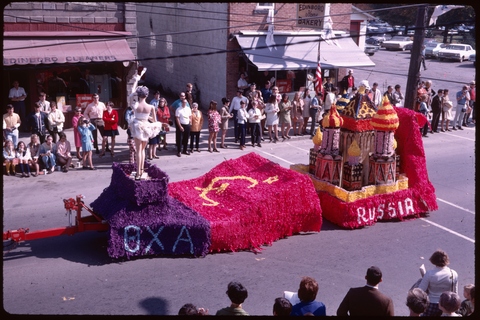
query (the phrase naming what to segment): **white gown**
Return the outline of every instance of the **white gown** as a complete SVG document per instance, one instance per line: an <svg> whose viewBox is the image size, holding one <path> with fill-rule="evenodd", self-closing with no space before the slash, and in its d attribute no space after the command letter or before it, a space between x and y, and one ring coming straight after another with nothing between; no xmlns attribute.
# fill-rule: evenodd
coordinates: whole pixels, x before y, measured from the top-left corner
<svg viewBox="0 0 480 320"><path fill-rule="evenodd" d="M147 141L152 138L158 135L162 129L162 122L156 122L152 123L148 122L149 114L145 113L136 112L136 109L134 112L134 117L130 125L132 137L138 139L142 141Z"/></svg>

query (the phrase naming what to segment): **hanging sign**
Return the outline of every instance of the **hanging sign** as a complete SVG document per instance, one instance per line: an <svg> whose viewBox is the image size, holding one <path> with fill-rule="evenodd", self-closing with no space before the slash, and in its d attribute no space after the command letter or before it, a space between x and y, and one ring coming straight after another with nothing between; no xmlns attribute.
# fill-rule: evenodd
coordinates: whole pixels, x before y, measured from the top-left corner
<svg viewBox="0 0 480 320"><path fill-rule="evenodd" d="M325 10L325 4L321 3L298 3L297 6L297 27L303 27L316 28L323 29L323 21Z"/></svg>

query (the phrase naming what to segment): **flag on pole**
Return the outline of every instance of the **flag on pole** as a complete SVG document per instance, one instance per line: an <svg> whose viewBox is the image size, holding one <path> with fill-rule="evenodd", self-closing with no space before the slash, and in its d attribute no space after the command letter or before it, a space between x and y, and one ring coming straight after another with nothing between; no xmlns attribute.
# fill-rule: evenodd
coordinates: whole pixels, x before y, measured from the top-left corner
<svg viewBox="0 0 480 320"><path fill-rule="evenodd" d="M273 37L274 29L274 9L269 9L267 19L268 29L266 39L266 44L268 47L271 52L272 50L272 46L276 45ZM277 48L275 47L274 47L275 49Z"/></svg>
<svg viewBox="0 0 480 320"><path fill-rule="evenodd" d="M323 93L322 76L321 66L320 61L319 61L317 66L315 78L315 90L317 94L321 92Z"/></svg>
<svg viewBox="0 0 480 320"><path fill-rule="evenodd" d="M463 8L465 6L451 5L439 5L435 7L435 8L430 19L429 25L431 25L435 24L438 17L443 14L453 9L459 8Z"/></svg>

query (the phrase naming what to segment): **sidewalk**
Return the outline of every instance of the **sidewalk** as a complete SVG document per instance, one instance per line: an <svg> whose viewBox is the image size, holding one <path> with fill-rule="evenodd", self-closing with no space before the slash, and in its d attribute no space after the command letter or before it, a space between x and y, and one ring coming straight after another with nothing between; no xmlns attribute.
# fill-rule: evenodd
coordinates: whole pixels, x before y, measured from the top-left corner
<svg viewBox="0 0 480 320"><path fill-rule="evenodd" d="M109 168L113 162L129 162L129 155L127 141L127 135L126 130L119 128L119 136L116 136L115 153L113 159L108 152L102 158L93 151L92 161L95 167L102 168ZM152 160L153 162L172 157L177 160L177 152L175 142L175 126L171 126L169 131L166 136L168 150L164 150L160 148L157 149L157 155L161 158ZM208 131L208 124L207 115L203 112L204 120L200 136L200 151L207 153L209 132ZM225 142L229 150L239 150L239 156L243 154L239 148L239 144L234 142L233 120L230 120ZM74 138L73 127L63 131L71 145L71 153L76 163L76 149L74 143ZM19 135L19 141L24 141L27 145L30 141L31 133L21 132ZM310 135L302 136L292 136L291 142L302 139L310 139ZM250 135L247 135L246 140L247 150L250 151L254 148L248 150L250 147ZM268 134L264 132L263 136L265 140L261 142L269 145ZM217 148L219 148L221 139L221 129L217 137ZM98 132L99 149L101 147L101 138ZM310 128L310 121L307 127ZM111 140L109 137L109 145Z"/></svg>

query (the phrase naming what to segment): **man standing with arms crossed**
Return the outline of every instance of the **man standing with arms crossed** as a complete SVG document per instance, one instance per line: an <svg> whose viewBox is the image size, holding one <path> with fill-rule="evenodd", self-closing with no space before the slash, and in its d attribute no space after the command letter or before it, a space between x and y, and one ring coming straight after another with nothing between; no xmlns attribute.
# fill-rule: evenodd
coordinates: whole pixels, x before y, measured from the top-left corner
<svg viewBox="0 0 480 320"><path fill-rule="evenodd" d="M241 107L240 105L240 101L244 101L246 105L247 104L249 103L248 99L244 96L242 95L243 91L243 90L239 89L237 90L237 94L236 96L232 98L229 111L233 115L234 125L234 131L235 143L237 143L239 139L239 135L238 120L237 115L238 111Z"/></svg>
<svg viewBox="0 0 480 320"><path fill-rule="evenodd" d="M96 150L96 154L99 154L97 134L97 130L99 131L103 141L104 131L103 112L107 109L104 103L99 101L99 96L96 92L93 95L93 103L88 104L84 112L84 117L90 120L91 123L95 125L96 129L92 132L94 139L94 146ZM107 150L102 150L102 155L105 151L109 151ZM108 149L108 144L106 148Z"/></svg>

